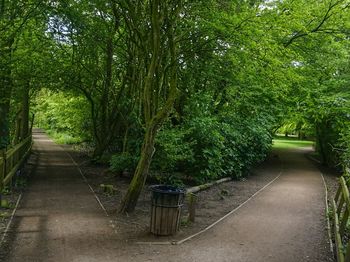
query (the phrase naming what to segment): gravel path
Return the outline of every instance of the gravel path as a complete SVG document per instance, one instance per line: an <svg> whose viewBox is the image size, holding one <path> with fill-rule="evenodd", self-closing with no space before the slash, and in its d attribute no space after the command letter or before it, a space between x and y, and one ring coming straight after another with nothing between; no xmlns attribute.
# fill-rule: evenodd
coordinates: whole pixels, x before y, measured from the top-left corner
<svg viewBox="0 0 350 262"><path fill-rule="evenodd" d="M107 261L111 258L110 253L105 251L105 243L113 240L115 235L107 219L87 185L83 182L82 178L69 156L61 147L53 143L44 133L37 132L33 135L35 143L33 149L38 155L38 164L27 190L23 195L22 200L14 218L11 230L5 246L1 252L6 251L4 261L31 261L35 262L48 261Z"/></svg>
<svg viewBox="0 0 350 262"><path fill-rule="evenodd" d="M67 154L42 133L34 133L35 149L39 155L39 165L16 214L7 244L7 254L2 261L56 261L175 261L202 261L245 261L250 262L269 261L273 262L332 261L327 240L324 213L324 189L319 171L303 156L307 149L297 149L279 152L279 156L284 164L284 171L281 177L237 211L216 226L190 241L178 246L166 245L140 245L120 240L111 225L108 217L104 214Z"/></svg>

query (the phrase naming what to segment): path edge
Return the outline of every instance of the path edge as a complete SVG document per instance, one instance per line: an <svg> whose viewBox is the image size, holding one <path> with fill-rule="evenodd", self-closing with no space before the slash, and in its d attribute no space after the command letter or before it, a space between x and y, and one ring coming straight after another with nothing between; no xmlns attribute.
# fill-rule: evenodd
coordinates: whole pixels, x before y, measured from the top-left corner
<svg viewBox="0 0 350 262"><path fill-rule="evenodd" d="M21 192L16 202L15 208L13 209L10 220L8 222L4 232L1 234L3 234L0 241L0 247L2 246L5 241L6 236L7 236L11 225L14 218L16 212L18 208L20 202L22 198L22 194Z"/></svg>
<svg viewBox="0 0 350 262"><path fill-rule="evenodd" d="M327 232L329 243L329 248L334 258L335 256L334 249L332 239L332 235L330 223L329 212L328 194L329 195L327 184L325 180L323 172L317 167L319 171L324 186L325 196L325 214L326 218ZM314 163L321 164L321 161L309 154L305 154L307 159Z"/></svg>
<svg viewBox="0 0 350 262"><path fill-rule="evenodd" d="M84 181L89 188L90 190L94 196L99 205L104 212L107 217L109 217L109 215L106 209L99 198L95 191L94 191L92 187L88 182L87 178L86 177L83 173L80 167L76 161L74 159L69 152L68 152L62 147L61 147L63 150L69 157L72 161L74 165L75 165Z"/></svg>
<svg viewBox="0 0 350 262"><path fill-rule="evenodd" d="M164 242L136 242L136 244L143 245L180 245L204 233L212 228L221 222L244 206L259 194L281 177L283 170L281 170L276 177L269 182L264 186L252 195L246 200L238 206L228 213L211 224L202 230L183 239L182 240L174 241L168 242L170 241Z"/></svg>
<svg viewBox="0 0 350 262"><path fill-rule="evenodd" d="M325 191L325 212L327 227L327 231L329 240L329 244L332 255L335 256L334 251L333 243L332 240L332 236L330 223L329 214L328 196L328 190L327 185L325 181L324 176L322 172L320 172L320 174L322 178L323 183Z"/></svg>

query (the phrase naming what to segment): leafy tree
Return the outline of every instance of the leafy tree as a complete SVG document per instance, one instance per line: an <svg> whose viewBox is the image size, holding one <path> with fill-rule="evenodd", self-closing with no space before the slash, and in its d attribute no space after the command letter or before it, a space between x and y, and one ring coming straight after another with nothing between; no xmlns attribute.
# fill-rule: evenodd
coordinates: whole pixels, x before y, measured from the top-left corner
<svg viewBox="0 0 350 262"><path fill-rule="evenodd" d="M23 68L25 67L20 61L21 55L30 55L30 47L25 51L26 47L22 47L23 39L30 37L28 32L33 28L33 24L40 15L45 6L45 1L38 1L34 0L28 1L11 1L3 0L0 4L0 91L1 95L0 102L0 149L5 148L10 142L10 128L11 101L13 97L13 91L17 94L22 94L23 104L21 130L21 135L17 131L17 136L22 138L28 134L29 90L31 72L26 72L25 79L23 79ZM32 48L35 43L30 41ZM22 73L22 77L18 76Z"/></svg>

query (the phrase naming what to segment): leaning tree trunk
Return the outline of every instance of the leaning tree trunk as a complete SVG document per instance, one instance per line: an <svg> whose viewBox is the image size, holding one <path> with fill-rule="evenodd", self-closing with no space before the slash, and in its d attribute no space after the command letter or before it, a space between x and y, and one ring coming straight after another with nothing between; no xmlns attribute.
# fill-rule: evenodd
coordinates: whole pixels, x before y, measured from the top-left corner
<svg viewBox="0 0 350 262"><path fill-rule="evenodd" d="M156 130L154 128L150 128L145 134L141 152L141 157L139 161L135 172L132 180L129 186L127 193L124 197L121 205L120 212L122 213L129 212L133 211L137 203L138 198L145 184L152 158L155 151L154 145L155 141Z"/></svg>

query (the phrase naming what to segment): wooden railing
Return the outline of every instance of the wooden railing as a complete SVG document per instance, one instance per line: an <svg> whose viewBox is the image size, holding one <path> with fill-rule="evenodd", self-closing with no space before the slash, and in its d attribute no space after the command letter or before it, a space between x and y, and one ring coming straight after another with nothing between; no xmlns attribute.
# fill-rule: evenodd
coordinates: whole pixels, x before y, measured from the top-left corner
<svg viewBox="0 0 350 262"><path fill-rule="evenodd" d="M23 164L27 158L31 150L32 144L32 139L31 135L16 145L6 151L0 152L0 199L1 197L1 193L5 186L11 182L12 178Z"/></svg>
<svg viewBox="0 0 350 262"><path fill-rule="evenodd" d="M341 177L339 181L339 187L334 198L332 202L333 215L334 237L335 241L335 245L336 251L335 249L336 257L338 262L350 262L350 246L349 241L345 239L346 230L349 219L350 213L350 203L349 190L346 182L344 177Z"/></svg>

